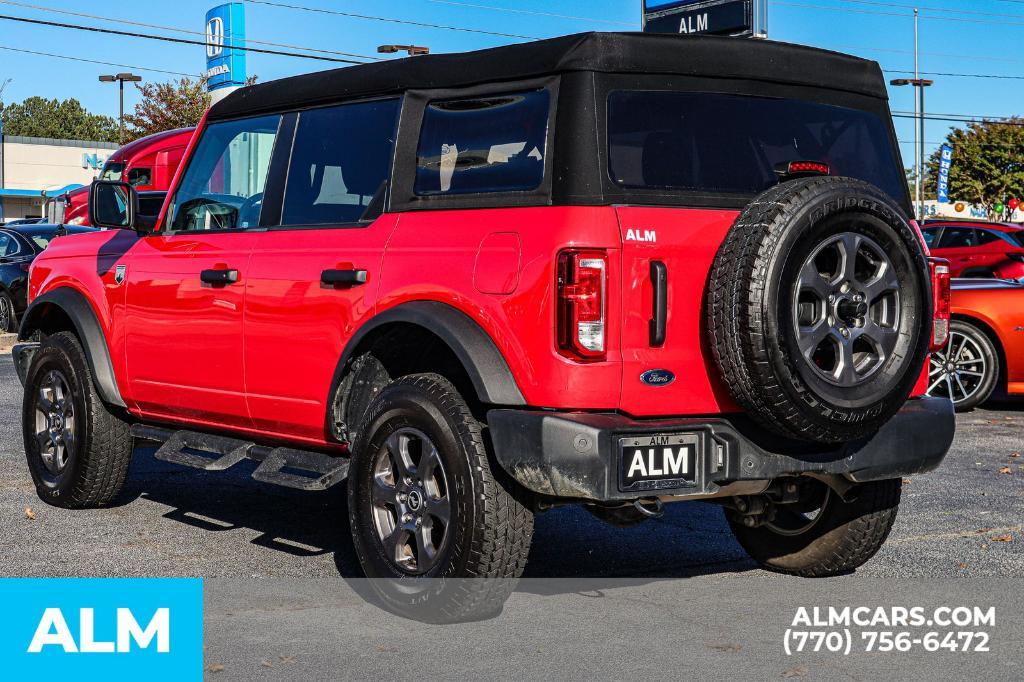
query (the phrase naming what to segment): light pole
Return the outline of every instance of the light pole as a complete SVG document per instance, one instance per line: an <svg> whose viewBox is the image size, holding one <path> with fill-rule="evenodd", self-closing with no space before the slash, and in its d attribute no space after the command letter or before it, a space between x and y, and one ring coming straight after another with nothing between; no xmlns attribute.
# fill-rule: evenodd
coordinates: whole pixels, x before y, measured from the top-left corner
<svg viewBox="0 0 1024 682"><path fill-rule="evenodd" d="M915 78L913 79L895 79L889 82L894 86L912 86L917 88L917 97L915 101L915 116L916 120L915 133L915 198L918 208L918 217L923 218L924 210L923 187L925 132L925 88L934 85L934 80Z"/></svg>
<svg viewBox="0 0 1024 682"><path fill-rule="evenodd" d="M141 76L135 75L131 73L120 73L112 75L99 75L99 82L119 82L119 135L118 140L119 144L124 144L124 82L139 82L142 80Z"/></svg>
<svg viewBox="0 0 1024 682"><path fill-rule="evenodd" d="M408 45L391 44L389 45L382 45L377 48L377 52L381 54L394 54L398 52L406 52L410 56L426 55L430 53L430 48L426 46Z"/></svg>

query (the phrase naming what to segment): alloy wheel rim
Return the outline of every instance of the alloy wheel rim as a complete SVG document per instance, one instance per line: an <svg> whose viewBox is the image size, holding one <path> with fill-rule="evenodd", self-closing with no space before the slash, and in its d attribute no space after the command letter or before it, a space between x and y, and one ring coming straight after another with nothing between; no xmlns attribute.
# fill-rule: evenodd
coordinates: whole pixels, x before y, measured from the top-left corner
<svg viewBox="0 0 1024 682"><path fill-rule="evenodd" d="M927 395L948 398L956 404L961 404L976 396L983 386L989 367L981 346L976 340L961 332L953 331L950 335L949 345L945 351L933 353L930 357L929 370L929 385Z"/></svg>
<svg viewBox="0 0 1024 682"><path fill-rule="evenodd" d="M11 325L12 311L7 298L0 296L0 333L5 333L9 330Z"/></svg>
<svg viewBox="0 0 1024 682"><path fill-rule="evenodd" d="M56 369L48 371L38 388L35 409L35 438L44 466L55 477L63 472L75 450L77 443L75 432L76 421L73 401L68 381L61 371Z"/></svg>
<svg viewBox="0 0 1024 682"><path fill-rule="evenodd" d="M814 249L801 266L795 287L792 312L799 351L816 376L835 386L850 388L862 385L878 372L893 355L899 339L900 317L900 281L891 259L876 241L860 233L844 232L829 237Z"/></svg>
<svg viewBox="0 0 1024 682"><path fill-rule="evenodd" d="M412 575L424 574L436 565L449 540L452 511L447 476L437 448L428 436L421 431L407 427L398 429L387 438L375 456L371 471L371 512L374 528L388 560L403 572Z"/></svg>

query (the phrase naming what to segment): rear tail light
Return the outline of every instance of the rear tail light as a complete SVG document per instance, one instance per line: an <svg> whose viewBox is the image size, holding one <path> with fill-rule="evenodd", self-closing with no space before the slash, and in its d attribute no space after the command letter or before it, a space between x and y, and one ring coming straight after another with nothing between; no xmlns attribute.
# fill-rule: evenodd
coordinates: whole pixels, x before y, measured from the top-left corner
<svg viewBox="0 0 1024 682"><path fill-rule="evenodd" d="M946 259L929 258L931 273L933 296L933 327L930 351L934 352L942 349L946 346L949 336L951 309L951 283L949 263Z"/></svg>
<svg viewBox="0 0 1024 682"><path fill-rule="evenodd" d="M602 251L586 250L575 250L560 252L558 260L557 340L559 348L563 353L587 360L604 359L606 351L606 302L607 254Z"/></svg>

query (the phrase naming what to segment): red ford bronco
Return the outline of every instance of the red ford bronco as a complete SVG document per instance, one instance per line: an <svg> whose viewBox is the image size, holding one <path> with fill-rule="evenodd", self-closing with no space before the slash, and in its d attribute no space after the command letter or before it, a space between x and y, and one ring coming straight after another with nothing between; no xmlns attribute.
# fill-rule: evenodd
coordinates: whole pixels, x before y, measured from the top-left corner
<svg viewBox="0 0 1024 682"><path fill-rule="evenodd" d="M954 437L951 402L924 397L926 354L944 343L948 329L948 268L929 257L911 208L881 73L876 63L815 49L768 42L639 34L585 34L464 54L426 56L312 74L246 87L211 108L192 142L159 216L141 216L130 184L96 182L90 203L94 223L119 230L59 239L35 262L15 361L25 389L23 425L28 462L41 499L68 508L110 503L124 485L135 440L159 442L158 459L212 471L254 459L256 480L313 491L346 482L353 541L366 576L392 578L402 587L388 597L399 610L432 600L451 618L498 609L509 588L442 590L429 577L516 578L525 565L536 511L577 503L614 525L633 524L660 513L664 503L697 499L721 504L738 540L754 559L770 569L807 576L832 575L859 567L881 547L894 521L903 477L938 467Z"/></svg>

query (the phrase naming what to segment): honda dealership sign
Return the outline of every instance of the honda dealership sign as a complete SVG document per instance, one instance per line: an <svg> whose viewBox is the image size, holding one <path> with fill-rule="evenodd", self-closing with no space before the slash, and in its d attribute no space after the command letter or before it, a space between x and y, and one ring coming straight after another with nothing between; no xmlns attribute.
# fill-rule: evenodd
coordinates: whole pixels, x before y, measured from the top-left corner
<svg viewBox="0 0 1024 682"><path fill-rule="evenodd" d="M657 33L704 34L739 36L753 36L755 23L754 8L754 0L644 0L644 31Z"/></svg>
<svg viewBox="0 0 1024 682"><path fill-rule="evenodd" d="M240 2L232 2L212 8L206 15L206 76L208 80L208 90L212 93L222 89L243 86L246 80L246 56L245 45L245 23L244 4Z"/></svg>

